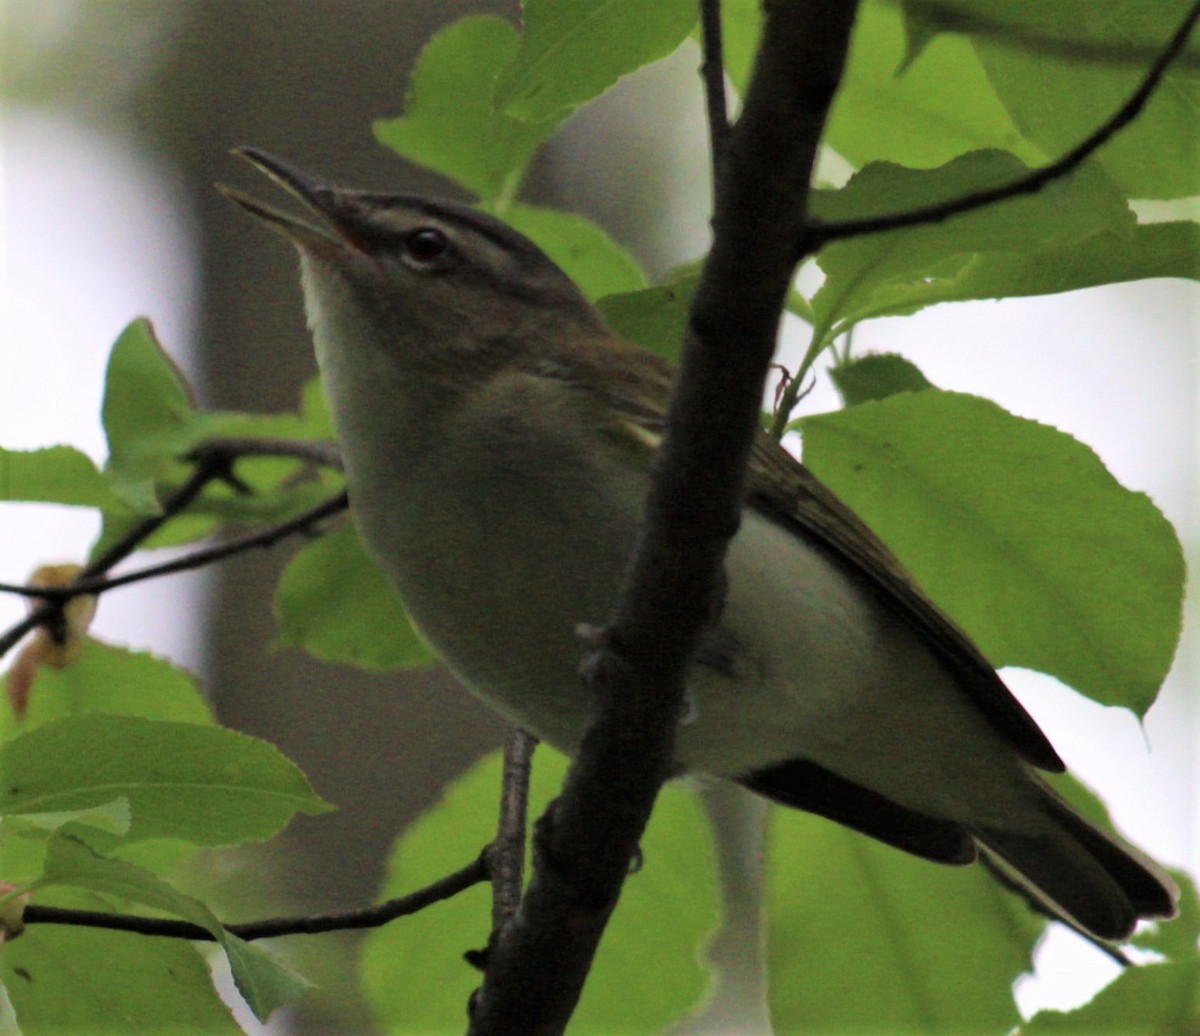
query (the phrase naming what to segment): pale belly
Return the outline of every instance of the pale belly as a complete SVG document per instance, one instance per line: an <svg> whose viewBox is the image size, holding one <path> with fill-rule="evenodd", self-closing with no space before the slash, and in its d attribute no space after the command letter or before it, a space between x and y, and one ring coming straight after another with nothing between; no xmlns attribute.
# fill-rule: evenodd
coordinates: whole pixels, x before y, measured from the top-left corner
<svg viewBox="0 0 1200 1036"><path fill-rule="evenodd" d="M940 663L909 629L833 562L769 520L749 512L727 558L728 589L720 620L688 678L689 707L676 736L680 769L733 777L793 758L807 758L916 810L948 816L979 812L979 802L961 802L959 788L992 785L1001 771L1017 782L1023 777L1011 751ZM579 635L580 624L601 625L607 620L632 540L633 521L613 520L611 505L595 512L586 541L570 535L569 523L506 521L512 501L491 500L467 523L461 514L444 529L408 546L418 560L391 569L416 623L468 688L507 717L569 754L574 751L591 717L591 695L578 673L587 645ZM390 532L374 529L376 541Z"/></svg>

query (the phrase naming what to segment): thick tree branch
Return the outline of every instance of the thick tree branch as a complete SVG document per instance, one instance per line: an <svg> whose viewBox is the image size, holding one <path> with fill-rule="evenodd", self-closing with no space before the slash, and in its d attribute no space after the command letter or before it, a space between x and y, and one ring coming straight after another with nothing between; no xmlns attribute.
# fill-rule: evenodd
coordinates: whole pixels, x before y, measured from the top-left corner
<svg viewBox="0 0 1200 1036"><path fill-rule="evenodd" d="M806 255L816 245L907 227L932 224L1012 198L1038 192L1049 184L1070 174L1139 115L1159 85L1167 70L1181 53L1200 16L1200 0L1198 0L1154 62L1133 94L1113 115L1077 146L1057 160L1014 181L934 205L896 214L823 224L814 221L807 234L798 239Z"/></svg>
<svg viewBox="0 0 1200 1036"><path fill-rule="evenodd" d="M495 938L483 987L475 1001L471 1029L474 1036L559 1034L565 1028L661 784L670 773L675 727L683 705L683 676L712 613L726 546L738 527L745 473L781 313L797 259L795 244L804 234L809 183L824 122L842 72L856 5L845 0L767 0L762 42L743 111L726 144L714 216L715 239L691 311L682 365L647 507L645 530L606 639L588 666L599 709L569 773L561 799L538 825L534 875L517 918Z"/></svg>

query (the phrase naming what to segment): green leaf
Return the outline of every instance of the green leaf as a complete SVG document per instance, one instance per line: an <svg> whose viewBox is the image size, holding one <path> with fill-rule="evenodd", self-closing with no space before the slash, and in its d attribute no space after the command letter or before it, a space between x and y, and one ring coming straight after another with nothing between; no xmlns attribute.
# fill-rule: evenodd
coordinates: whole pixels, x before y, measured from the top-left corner
<svg viewBox="0 0 1200 1036"><path fill-rule="evenodd" d="M770 1005L775 1029L778 1033L887 1033L891 1036L948 1036L1006 1032L1020 1020L1010 991L1013 981L1031 967L1032 950L1045 924L1017 898L1003 890L981 867L948 867L913 857L820 818L791 810L773 809L770 816L766 865Z"/></svg>
<svg viewBox="0 0 1200 1036"><path fill-rule="evenodd" d="M309 436L313 439L335 441L336 435L333 426L331 413L320 376L315 374L303 386L301 393L300 415Z"/></svg>
<svg viewBox="0 0 1200 1036"><path fill-rule="evenodd" d="M343 662L378 671L425 665L435 656L413 628L393 587L367 556L352 523L347 522L297 552L279 580L274 607L280 624L277 646L299 646L322 661Z"/></svg>
<svg viewBox="0 0 1200 1036"><path fill-rule="evenodd" d="M703 952L720 925L720 897L710 828L697 796L679 786L667 785L662 791L641 846L646 866L626 880L620 903L606 931L580 1003L572 1019L572 1032L585 1036L609 1036L614 1033L660 1033L698 1007L712 980L703 960ZM565 775L565 767L553 777L548 793L555 794Z"/></svg>
<svg viewBox="0 0 1200 1036"><path fill-rule="evenodd" d="M697 18L694 0L658 0L650 5L638 0L523 0L524 34L518 53L496 83L495 106L513 116L532 122L561 116L604 92L623 76L674 51L691 30Z"/></svg>
<svg viewBox="0 0 1200 1036"><path fill-rule="evenodd" d="M481 884L419 913L367 933L361 953L362 984L377 1024L384 1033L405 1036L412 1032L449 1033L461 1028L468 997L479 984L479 974L461 959L465 950L485 946L490 928L490 899L487 884ZM388 874L379 897L383 899L403 895L455 871L473 860L495 833L491 825L498 804L500 765L498 756L492 754L448 787L437 804L405 829L390 860Z"/></svg>
<svg viewBox="0 0 1200 1036"><path fill-rule="evenodd" d="M5 832L15 829L19 830L21 825L26 825L38 831L55 832L69 825L78 825L111 834L122 835L128 834L131 821L131 809L127 799L121 797L103 805L82 809L43 813L28 813L17 816L11 815L5 819Z"/></svg>
<svg viewBox="0 0 1200 1036"><path fill-rule="evenodd" d="M1062 1033L1077 1036L1097 1036L1102 1033L1117 1036L1162 1036L1166 1034L1192 1034L1200 1029L1200 959L1145 964L1127 969L1083 1007L1071 1012L1041 1011L1020 1029L1022 1036L1057 1036Z"/></svg>
<svg viewBox="0 0 1200 1036"><path fill-rule="evenodd" d="M112 715L95 714L54 720L0 746L0 815L77 810L103 805L123 795L133 808L129 839L179 838L201 845L228 845L247 840L267 839L278 833L297 812L318 813L330 808L310 788L302 773L270 744L228 729Z"/></svg>
<svg viewBox="0 0 1200 1036"><path fill-rule="evenodd" d="M79 1034L153 1033L158 1036L240 1036L243 1031L213 989L208 966L195 946L182 940L148 938L134 934L63 925L32 925L0 955L0 976L18 1017L23 1036L73 1036ZM91 896L68 904L99 910L111 907L108 901Z"/></svg>
<svg viewBox="0 0 1200 1036"><path fill-rule="evenodd" d="M102 414L110 451L108 475L114 492L142 514L158 511L158 489L179 485L193 468L179 459L203 440L216 437L315 439L328 436L328 423L318 409L309 413L260 415L195 410L185 381L154 335L148 320L134 321L117 340L110 355ZM222 481L210 484L186 514L176 517L142 545L145 549L192 541L209 534L215 524L213 517L278 521L314 504L322 489L315 484L296 486L294 481L304 462L287 458L258 457L239 460L236 474L251 493L240 492ZM96 552L111 544L129 528L136 517L108 510Z"/></svg>
<svg viewBox="0 0 1200 1036"><path fill-rule="evenodd" d="M998 252L976 254L955 273L944 277L922 278L877 287L871 294L871 315L909 314L936 303L1051 294L1104 285L1157 277L1200 279L1200 225L1188 222L1141 224L1129 232L1103 231L1066 245L1028 253Z"/></svg>
<svg viewBox="0 0 1200 1036"><path fill-rule="evenodd" d="M934 387L912 362L897 354L880 354L868 354L831 367L829 373L846 407L874 400L883 399L901 392L919 391Z"/></svg>
<svg viewBox="0 0 1200 1036"><path fill-rule="evenodd" d="M303 415L289 412L269 413L256 413L202 410L194 412L189 418L190 440L196 441L212 437L222 437L307 440L321 437L319 431L311 427ZM239 467L249 462L267 459L277 463L288 463L295 465L300 462L286 458L239 458Z"/></svg>
<svg viewBox="0 0 1200 1036"><path fill-rule="evenodd" d="M974 149L999 149L1012 152L1028 163L1040 163L1044 156L1022 136L998 98L969 40L960 35L941 35L921 49L919 56L909 54L904 25L897 7L886 0L873 0L859 7L846 73L833 105L825 138L827 143L858 168L880 159L918 168L935 167Z"/></svg>
<svg viewBox="0 0 1200 1036"><path fill-rule="evenodd" d="M637 291L614 294L600 299L598 307L609 327L619 335L649 350L672 359L676 358L680 352L692 297L699 282L699 272L689 271L681 275L670 278L666 283Z"/></svg>
<svg viewBox="0 0 1200 1036"><path fill-rule="evenodd" d="M102 417L109 448L109 468L118 481L119 492L140 510L153 510L153 482L165 474L188 443L187 428L195 407L189 389L180 372L157 339L148 319L136 319L121 333L113 347L107 367Z"/></svg>
<svg viewBox="0 0 1200 1036"><path fill-rule="evenodd" d="M1010 3L1006 0L965 0L955 8L968 16L977 15L1000 27L999 31L977 33L974 42L993 87L1024 135L1049 156L1056 157L1068 151L1112 116L1131 95L1188 12L1187 0L1133 0L1117 5L1097 5L1091 0ZM1193 64L1176 62L1137 119L1117 133L1096 155L1097 160L1132 198L1174 198L1200 194L1200 75ZM1022 40L1048 41L1051 46L1022 46ZM1083 60L1089 50L1100 54L1102 60ZM1194 33L1189 53L1198 53ZM1058 54L1053 45L1056 41L1066 44Z"/></svg>
<svg viewBox="0 0 1200 1036"><path fill-rule="evenodd" d="M516 54L520 40L518 32L502 18L487 15L463 18L437 33L423 50L412 73L403 117L377 121L373 129L379 141L407 158L453 179L493 205L510 197L535 149L556 126L558 118L526 123L496 110L491 97L497 77Z"/></svg>
<svg viewBox="0 0 1200 1036"><path fill-rule="evenodd" d="M1011 415L986 399L927 389L804 421L804 461L890 545L927 591L974 638L993 664L1023 666L1052 674L1097 701L1145 713L1169 667L1179 637L1184 569L1181 550L1173 529L1147 496L1123 488L1089 448L1054 428Z"/></svg>
<svg viewBox="0 0 1200 1036"><path fill-rule="evenodd" d="M618 1033L658 1033L693 1007L705 989L706 975L698 960L699 950L717 926L716 880L706 824L695 798L679 787L664 788L643 842L644 867L629 877L571 1024L571 1033L602 1036ZM478 974L461 961L463 950L485 945L490 924L489 889L484 884L419 914L370 933L363 949L363 975L370 1002L386 1033L457 1032L469 993L479 984ZM383 896L400 895L461 867L493 836L491 825L499 795L501 766L499 755L491 755L453 784L438 805L409 827L398 843ZM535 759L531 814L540 814L562 784L566 760L542 746Z"/></svg>
<svg viewBox="0 0 1200 1036"><path fill-rule="evenodd" d="M250 493L238 493L220 484L211 484L187 512L167 525L165 537L157 535L148 541L150 547L190 542L203 523L210 526L220 521L265 524L279 524L335 496L343 484L341 474L329 473L325 477L299 479L298 474L304 462L277 458L247 458L237 463L237 478L252 488Z"/></svg>
<svg viewBox="0 0 1200 1036"><path fill-rule="evenodd" d="M585 217L557 210L515 203L505 213L505 219L515 228L529 237L541 248L571 277L590 300L614 293L638 290L646 284L645 275L637 261L622 247L612 240L604 230Z"/></svg>
<svg viewBox="0 0 1200 1036"><path fill-rule="evenodd" d="M279 524L333 495L342 482L341 475L327 468L302 479L309 462L287 456L239 456L236 464L237 488L223 480L211 481L183 513L177 515L141 543L141 549L151 549L193 542L210 535L220 520ZM148 509L158 510L156 491L164 494L179 486L194 473L194 465L177 460L194 447L214 437L277 439L309 441L333 439L328 418L319 395L310 392L302 414L257 414L217 411L195 411L160 440L146 439L146 464L159 465L154 479L130 482L118 472L114 474L117 487L124 494L146 499ZM94 557L125 534L142 516L108 513L100 537L92 552Z"/></svg>
<svg viewBox="0 0 1200 1036"><path fill-rule="evenodd" d="M196 541L212 534L217 523L212 517L198 516L186 512L170 520L141 544L143 549L171 546ZM106 511L99 536L93 544L89 553L89 559L96 559L144 519L145 515L116 515ZM131 498L136 496L144 507L159 510L156 493L150 481L138 483L134 488L118 479L118 488L122 495Z"/></svg>
<svg viewBox="0 0 1200 1036"><path fill-rule="evenodd" d="M237 988L258 1019L264 1022L272 1011L293 1000L308 984L272 954L239 938L226 930L215 915L199 900L180 892L145 868L124 861L102 856L78 839L62 834L53 837L48 846L44 876L34 887L58 885L81 888L162 911L188 921L209 931L226 952Z"/></svg>
<svg viewBox="0 0 1200 1036"><path fill-rule="evenodd" d="M812 301L817 320L815 331L827 339L866 317L910 312L932 301L945 282L947 295L952 298L954 281L978 255L1029 256L1079 243L1103 231L1128 235L1134 230L1135 217L1116 188L1098 168L1085 166L1067 180L1057 181L1035 195L1012 199L936 223L832 242L817 258L827 279ZM935 170L911 170L883 162L867 167L840 190L816 192L813 209L822 219L832 222L909 211L1014 181L1028 171L1014 156L998 152L973 152ZM909 302L909 293L927 299L918 305Z"/></svg>
<svg viewBox="0 0 1200 1036"><path fill-rule="evenodd" d="M59 445L28 451L0 450L0 501L37 502L88 507L124 512L128 511L128 503L114 491L108 479L98 471L90 457L73 447Z"/></svg>
<svg viewBox="0 0 1200 1036"><path fill-rule="evenodd" d="M1156 277L1173 277L1200 280L1200 224L1186 222L1141 224L1129 232L1105 231L1063 246L1024 254L1000 252L977 256L954 277L925 284L911 283L888 292L885 306L896 311L912 312L930 303L1050 294Z"/></svg>
<svg viewBox="0 0 1200 1036"><path fill-rule="evenodd" d="M761 0L723 0L720 6L724 63L727 75L738 91L744 95L751 73L761 31L762 19ZM700 36L698 28L696 33L698 40Z"/></svg>
<svg viewBox="0 0 1200 1036"><path fill-rule="evenodd" d="M213 723L208 701L192 676L167 660L88 638L80 658L64 669L41 668L33 685L25 717L19 721L8 708L0 709L0 740L7 740L64 716L103 713L141 716L146 718L205 724ZM41 846L28 840L0 839L0 874L28 876L40 869ZM37 817L11 815L4 819L4 828L9 831ZM115 806L112 802L79 811L83 819ZM120 837L88 839L100 848L119 843ZM178 841L170 851L174 857L193 850L191 846ZM129 822L111 830L114 835L128 834ZM115 799L129 812L128 799Z"/></svg>
<svg viewBox="0 0 1200 1036"><path fill-rule="evenodd" d="M102 712L192 723L212 723L211 710L201 690L192 676L166 659L88 638L79 660L64 669L41 668L33 685L26 714L19 722L8 709L0 709L0 739L6 739L63 716Z"/></svg>

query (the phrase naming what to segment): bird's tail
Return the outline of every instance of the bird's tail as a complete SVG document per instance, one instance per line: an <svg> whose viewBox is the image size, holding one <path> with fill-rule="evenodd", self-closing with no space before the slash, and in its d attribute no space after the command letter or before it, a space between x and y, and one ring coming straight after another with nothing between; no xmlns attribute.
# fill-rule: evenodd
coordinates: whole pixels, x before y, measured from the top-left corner
<svg viewBox="0 0 1200 1036"><path fill-rule="evenodd" d="M1040 779L1035 778L1042 792L1048 831L1034 835L1017 834L999 829L983 828L971 831L994 870L1040 909L1101 940L1119 941L1129 937L1139 919L1174 917L1179 896L1178 886L1162 867L1128 843L1087 821Z"/></svg>

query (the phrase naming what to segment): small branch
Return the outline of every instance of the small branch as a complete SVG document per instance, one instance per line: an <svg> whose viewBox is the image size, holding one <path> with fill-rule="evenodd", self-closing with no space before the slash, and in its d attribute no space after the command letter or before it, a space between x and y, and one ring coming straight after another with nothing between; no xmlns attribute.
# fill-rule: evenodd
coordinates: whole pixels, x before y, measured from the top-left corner
<svg viewBox="0 0 1200 1036"><path fill-rule="evenodd" d="M1139 115L1158 86L1170 65L1181 52L1200 16L1200 2L1197 2L1148 71L1137 89L1117 112L1076 147L1057 160L1007 184L972 193L956 199L906 212L876 217L825 223L813 220L803 241L802 248L811 248L814 241L819 246L835 241L907 227L932 224L1012 198L1038 192L1047 185L1070 174Z"/></svg>
<svg viewBox="0 0 1200 1036"><path fill-rule="evenodd" d="M306 461L320 466L343 470L343 459L339 448L334 442L320 440L306 440L279 438L219 437L208 440L192 451L187 459L198 460L210 454L239 458L252 456L289 458Z"/></svg>
<svg viewBox="0 0 1200 1036"><path fill-rule="evenodd" d="M450 898L475 885L489 880L486 849L478 858L459 870L417 891L372 907L332 914L289 918L278 918L225 926L227 931L248 941L294 934L317 934L335 931L376 928L398 918L416 913L436 903ZM35 905L25 908L23 919L26 924L62 924L131 932L145 935L215 942L213 934L206 929L185 921Z"/></svg>
<svg viewBox="0 0 1200 1036"><path fill-rule="evenodd" d="M87 564L69 587L48 590L3 584L1 590L44 599L24 618L0 636L0 659L39 625L54 629L64 601L83 592L96 592L97 584L105 589L137 580L129 576L106 582L101 579L106 572L131 554L165 524L192 504L212 481L226 481L240 491L246 490L232 469L239 456L274 456L291 457L338 468L342 466L340 455L333 444L298 440L225 438L211 440L195 448L185 457L197 465L187 480L166 498L159 513L136 523L101 555ZM177 561L161 567L174 572ZM135 574L139 578L148 578L143 574Z"/></svg>
<svg viewBox="0 0 1200 1036"><path fill-rule="evenodd" d="M505 745L502 792L497 837L488 850L493 892L492 926L494 931L500 930L518 911L523 891L529 785L532 757L538 740L517 726L510 731Z"/></svg>
<svg viewBox="0 0 1200 1036"><path fill-rule="evenodd" d="M230 459L213 457L201 462L185 482L169 496L160 513L137 523L102 555L91 562L82 569L76 581L80 582L99 576L135 550L137 546L193 502L210 482L228 476L231 472ZM61 608L60 602L48 602L34 608L29 614L0 637L0 658L4 655L29 632L39 626L52 626Z"/></svg>
<svg viewBox="0 0 1200 1036"><path fill-rule="evenodd" d="M75 596L86 591L69 588L54 588L23 584L12 584L0 582L0 592L31 599L56 599L59 592L69 598Z"/></svg>
<svg viewBox="0 0 1200 1036"><path fill-rule="evenodd" d="M225 453L212 452L196 455L196 468L183 485L170 494L162 505L160 513L137 522L102 554L87 564L80 573L77 581L81 582L101 575L134 552L138 547L175 516L187 509L211 482L224 480L237 484L233 474L233 457Z"/></svg>
<svg viewBox="0 0 1200 1036"><path fill-rule="evenodd" d="M720 174L723 154L730 130L727 104L720 9L720 0L700 0L700 18L703 60L700 69L705 98L712 168L713 191L715 195Z"/></svg>
<svg viewBox="0 0 1200 1036"><path fill-rule="evenodd" d="M248 534L210 548L195 551L170 561L113 577L72 582L71 586L47 589L23 587L14 590L61 603L81 594L97 594L145 580L179 572L200 568L251 549L270 547L293 535L311 532L320 521L349 508L348 494L344 491L288 520L256 533ZM10 589L1 583L0 590Z"/></svg>
<svg viewBox="0 0 1200 1036"><path fill-rule="evenodd" d="M54 616L60 613L57 607L41 606L32 611L22 620L18 622L0 637L0 658L15 646L30 632L40 625L48 625L54 622Z"/></svg>

